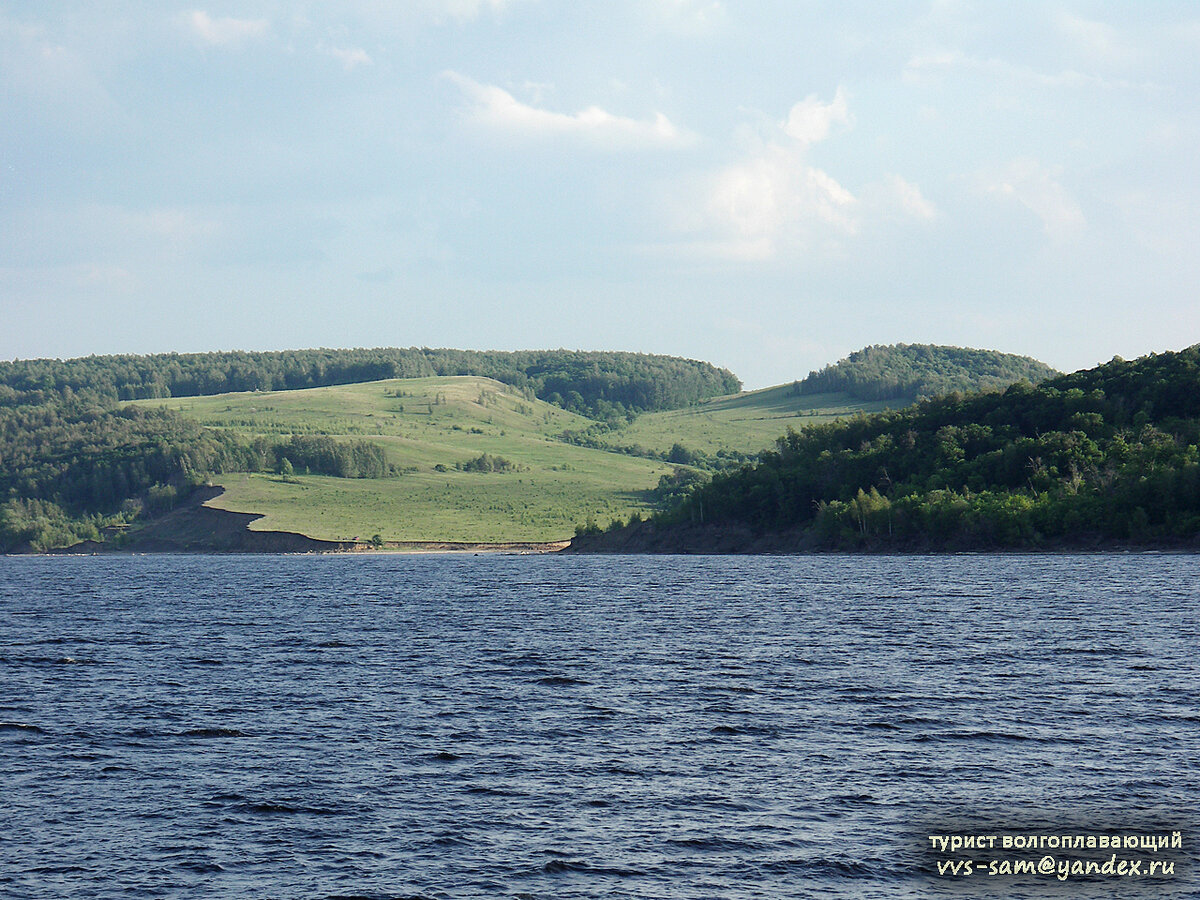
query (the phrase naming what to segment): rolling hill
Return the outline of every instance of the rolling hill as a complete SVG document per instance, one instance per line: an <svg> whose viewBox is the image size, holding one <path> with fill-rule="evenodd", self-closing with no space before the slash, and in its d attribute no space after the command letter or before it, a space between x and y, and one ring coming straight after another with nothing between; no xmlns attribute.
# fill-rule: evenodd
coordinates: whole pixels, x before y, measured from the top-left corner
<svg viewBox="0 0 1200 900"><path fill-rule="evenodd" d="M1033 358L992 350L921 344L871 345L854 352L836 363L811 373L797 385L803 394L820 394L839 390L861 400L885 400L900 405L957 391L965 393L1001 389L1022 380L1037 384L1062 373Z"/></svg>
<svg viewBox="0 0 1200 900"><path fill-rule="evenodd" d="M249 527L256 532L291 532L330 542L545 542L658 511L716 472L733 470L775 446L785 432L903 405L903 399L862 399L842 390L814 393L796 382L757 391L711 396L740 386L731 374L703 362L635 354L540 351L509 353L412 349L99 357L0 364L0 549L49 549L87 540L104 547L179 507L203 484L208 507L256 518ZM929 349L918 345L884 354L888 358L927 358ZM992 360L986 351L961 351L955 360ZM403 377L363 380L374 374L400 371ZM216 392L231 385L256 385L258 389Z"/></svg>
<svg viewBox="0 0 1200 900"><path fill-rule="evenodd" d="M631 422L606 434L600 441L608 446L640 448L659 453L669 453L675 444L710 457L719 455L751 455L771 446L790 427L795 429L849 415L879 411L895 405L885 401L863 401L840 392L800 395L792 383L706 400L687 408L644 413Z"/></svg>
<svg viewBox="0 0 1200 900"><path fill-rule="evenodd" d="M670 468L661 462L563 443L556 437L564 430L592 425L592 420L524 394L494 379L472 376L448 376L381 381L292 391L235 393L204 397L135 401L140 405L162 405L206 427L233 432L245 438L317 434L343 439L367 439L383 448L388 462L401 474L385 478L344 478L295 472L288 480L269 472L217 474L210 480L226 491L207 505L236 512L265 514L250 529L292 531L323 540L366 540L377 534L385 541L555 541L571 537L577 525L589 519L602 523L651 511L650 490ZM494 471L484 471L477 461L487 456Z"/></svg>
<svg viewBox="0 0 1200 900"><path fill-rule="evenodd" d="M824 549L920 550L1134 546L1196 549L1200 536L1200 344L1181 351L1151 355L1132 362L1116 359L1102 366L1052 379L1035 387L1023 381L1001 392L945 395L897 410L790 433L753 465L716 476L652 522L615 528L591 541L597 549L630 551L655 549L676 552Z"/></svg>

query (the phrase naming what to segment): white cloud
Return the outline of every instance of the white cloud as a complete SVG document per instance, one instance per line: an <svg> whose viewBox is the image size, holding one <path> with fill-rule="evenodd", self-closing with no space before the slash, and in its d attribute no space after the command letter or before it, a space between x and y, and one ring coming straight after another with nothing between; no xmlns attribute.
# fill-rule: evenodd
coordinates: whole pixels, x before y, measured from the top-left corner
<svg viewBox="0 0 1200 900"><path fill-rule="evenodd" d="M446 72L445 76L458 85L473 103L469 113L472 122L499 131L530 138L572 136L609 149L680 146L694 141L692 134L678 128L662 113L657 113L652 121L641 121L612 114L595 105L573 114L554 112L522 103L500 87L481 84L456 72Z"/></svg>
<svg viewBox="0 0 1200 900"><path fill-rule="evenodd" d="M459 21L466 21L476 18L485 10L494 13L500 12L511 5L512 0L428 0L425 4L434 15L448 16Z"/></svg>
<svg viewBox="0 0 1200 900"><path fill-rule="evenodd" d="M1030 158L1018 158L1001 171L982 175L981 186L986 194L1018 203L1034 213L1041 221L1046 234L1054 240L1068 240L1086 226L1086 220L1080 207L1058 180L1062 172L1061 168L1051 169Z"/></svg>
<svg viewBox="0 0 1200 900"><path fill-rule="evenodd" d="M134 274L127 268L115 265L86 265L74 267L78 274L78 282L81 287L92 288L99 286L107 286L120 289L129 290L137 286L138 280Z"/></svg>
<svg viewBox="0 0 1200 900"><path fill-rule="evenodd" d="M725 24L728 18L724 5L716 0L645 0L645 7L652 22L658 26L687 35L702 35L715 32Z"/></svg>
<svg viewBox="0 0 1200 900"><path fill-rule="evenodd" d="M1063 12L1057 18L1057 24L1060 30L1073 44L1087 55L1100 62L1122 64L1134 61L1138 55L1135 50L1126 43L1117 29L1105 23L1086 19Z"/></svg>
<svg viewBox="0 0 1200 900"><path fill-rule="evenodd" d="M96 75L85 55L50 38L42 27L16 24L0 16L0 78L5 102L23 101L29 118L23 123L27 129L31 123L51 123L56 127L71 131L95 134L107 129L130 127L123 112Z"/></svg>
<svg viewBox="0 0 1200 900"><path fill-rule="evenodd" d="M817 246L828 248L858 231L858 199L827 172L810 164L805 153L811 145L827 138L834 124L851 124L845 92L839 88L832 103L822 103L813 95L793 106L786 121L774 124L774 135L756 144L744 160L686 182L671 205L674 228L697 237L690 249L734 259L763 260L804 251Z"/></svg>
<svg viewBox="0 0 1200 900"><path fill-rule="evenodd" d="M945 50L912 57L905 66L903 76L906 81L915 82L923 79L957 71L967 71L1000 81L1007 81L1039 88L1078 88L1158 90L1158 86L1149 82L1133 82L1123 79L1114 79L1070 69L1055 73L1045 73L1030 67L1016 64L995 57L983 58L973 57L956 50Z"/></svg>
<svg viewBox="0 0 1200 900"><path fill-rule="evenodd" d="M193 10L187 17L187 23L195 34L205 42L216 45L236 45L248 39L259 37L265 34L270 27L266 19L241 19L230 17L214 18L202 10Z"/></svg>
<svg viewBox="0 0 1200 900"><path fill-rule="evenodd" d="M852 125L853 121L848 110L847 98L844 89L839 86L833 101L827 104L823 103L813 94L792 106L782 131L804 147L825 140L835 124Z"/></svg>
<svg viewBox="0 0 1200 900"><path fill-rule="evenodd" d="M373 65L373 59L364 49L356 47L344 47L320 45L317 50L341 62L345 70L349 71L361 65Z"/></svg>
<svg viewBox="0 0 1200 900"><path fill-rule="evenodd" d="M919 186L897 174L892 173L861 187L857 194L859 202L857 216L863 225L877 225L906 227L914 223L930 223L939 219L941 214L937 206L924 195Z"/></svg>
<svg viewBox="0 0 1200 900"><path fill-rule="evenodd" d="M439 25L450 23L465 24L487 15L500 16L521 0L343 0L338 4L328 4L337 7L341 15L348 14L368 24L373 29L411 28L430 24Z"/></svg>
<svg viewBox="0 0 1200 900"><path fill-rule="evenodd" d="M720 169L682 181L668 201L668 214L676 231L692 236L682 252L745 261L759 261L815 254L840 258L849 243L870 224L936 220L938 211L915 184L894 173L862 187L858 195L840 183L835 176L811 163L807 150L830 137L836 127L854 125L845 89L839 87L832 101L825 103L813 94L792 106L786 119L766 125L759 121L759 137L751 126L739 129L740 139L747 149L744 159Z"/></svg>
<svg viewBox="0 0 1200 900"><path fill-rule="evenodd" d="M937 208L928 200L924 196L917 185L910 182L898 175L892 174L887 177L881 187L882 193L891 200L896 207L909 216L918 219L927 221L936 218L938 214Z"/></svg>
<svg viewBox="0 0 1200 900"><path fill-rule="evenodd" d="M770 144L755 158L721 171L713 178L708 198L708 209L714 219L742 238L774 238L799 225L826 225L845 233L854 232L855 226L851 212L855 203L855 197L824 171L808 165L794 148Z"/></svg>

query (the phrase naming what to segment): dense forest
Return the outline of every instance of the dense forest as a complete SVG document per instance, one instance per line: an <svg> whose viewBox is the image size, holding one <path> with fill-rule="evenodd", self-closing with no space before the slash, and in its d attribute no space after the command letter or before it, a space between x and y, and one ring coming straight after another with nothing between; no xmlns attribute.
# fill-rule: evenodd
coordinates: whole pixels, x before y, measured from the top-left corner
<svg viewBox="0 0 1200 900"><path fill-rule="evenodd" d="M920 344L872 345L855 352L837 363L811 373L798 384L801 393L845 392L861 400L919 400L951 393L1001 389L1022 380L1037 384L1061 373L1032 358L994 351Z"/></svg>
<svg viewBox="0 0 1200 900"><path fill-rule="evenodd" d="M77 401L0 409L0 552L26 545L41 550L98 537L102 528L168 511L212 474L232 471L276 472L286 477L298 471L342 477L382 477L394 473L379 446L363 440L340 442L325 436L293 436L285 440L239 440L227 432L202 427L167 409L105 408Z"/></svg>
<svg viewBox="0 0 1200 900"><path fill-rule="evenodd" d="M679 408L709 397L738 392L741 383L732 373L703 362L665 356L618 352L552 351L472 351L419 348L364 349L103 356L65 360L29 360L0 363L0 407L82 396L96 402L221 394L226 392L289 390L397 378L457 375L486 376L511 385L549 402L600 420L645 411Z"/></svg>
<svg viewBox="0 0 1200 900"><path fill-rule="evenodd" d="M1036 387L1022 381L1004 391L939 397L899 410L791 431L756 463L697 485L679 505L650 524L612 528L614 539L624 531L637 531L670 547L669 533L734 527L752 536L791 534L795 547L923 549L1102 545L1106 542L1193 547L1200 533L1200 347L1160 354L1129 362L1118 359L1097 368L1060 377Z"/></svg>
<svg viewBox="0 0 1200 900"><path fill-rule="evenodd" d="M630 353L535 351L512 353L422 349L418 348L92 357L72 360L37 360L0 363L0 552L25 547L41 550L99 537L103 530L169 510L213 474L236 471L275 472L284 478L300 472L354 478L395 475L379 446L363 440L339 441L321 434L250 440L198 425L170 410L122 406L121 401L139 398L198 395L247 390L282 390L401 377L472 374L494 377L563 407L598 418L628 417L644 410L684 406L703 398L737 391L741 385L732 374L703 362ZM505 459L485 457L474 464L497 472L511 466Z"/></svg>

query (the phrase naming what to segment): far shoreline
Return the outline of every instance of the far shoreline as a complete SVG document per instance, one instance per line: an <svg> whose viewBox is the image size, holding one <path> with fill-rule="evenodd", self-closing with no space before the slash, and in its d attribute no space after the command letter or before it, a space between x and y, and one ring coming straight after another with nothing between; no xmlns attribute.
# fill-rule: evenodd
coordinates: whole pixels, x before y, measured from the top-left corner
<svg viewBox="0 0 1200 900"><path fill-rule="evenodd" d="M267 549L242 550L195 546L184 548L161 547L142 549L76 545L44 551L8 552L0 555L9 558L127 557L172 555L195 556L325 556L329 557L539 555L634 557L743 557L768 558L837 557L909 557L922 559L971 556L987 557L1150 556L1199 556L1200 548L1131 546L1029 548L889 549L816 548L785 550L642 549L587 549L574 547L571 541L545 542L482 542L403 542L406 546L375 548L371 546L335 549ZM292 537L287 532L257 532Z"/></svg>
<svg viewBox="0 0 1200 900"><path fill-rule="evenodd" d="M646 556L900 556L925 557L973 555L987 556L1008 555L1033 556L1156 554L1189 555L1200 553L1200 540L1143 544L1105 539L1097 535L1078 535L1075 541L1037 547L945 545L911 541L900 546L876 540L857 547L824 547L803 531L755 533L748 528L705 526L659 529L647 522L612 532L578 535L573 538L547 541L398 540L394 541L332 540L315 538L296 532L251 530L251 524L263 518L262 514L234 512L207 505L225 490L213 486L199 489L180 507L113 541L84 541L71 546L47 550L19 549L7 556L94 556L166 554L223 555L377 555L470 554L540 555L544 554Z"/></svg>

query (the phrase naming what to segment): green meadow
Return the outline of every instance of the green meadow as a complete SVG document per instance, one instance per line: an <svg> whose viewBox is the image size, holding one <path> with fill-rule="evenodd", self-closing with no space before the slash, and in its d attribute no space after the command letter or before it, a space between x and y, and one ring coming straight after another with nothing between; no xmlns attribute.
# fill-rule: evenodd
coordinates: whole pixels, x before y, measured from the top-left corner
<svg viewBox="0 0 1200 900"><path fill-rule="evenodd" d="M788 384L704 401L691 407L643 414L628 425L605 436L604 441L615 446L639 446L660 451L668 451L677 442L689 449L711 455L723 450L750 454L768 448L790 428L797 429L861 412L867 413L879 411L895 405L884 401L862 401L843 393L800 395Z"/></svg>
<svg viewBox="0 0 1200 900"><path fill-rule="evenodd" d="M274 475L237 473L213 477L226 491L209 505L234 511L265 514L251 526L256 530L294 531L325 540L368 539L377 534L389 541L549 541L571 538L577 525L591 519L601 525L651 510L648 492L671 467L661 462L565 444L557 438L564 430L586 428L593 422L487 378L466 376L392 380L294 391L244 393L138 402L147 405L165 405L209 427L234 430L248 437L317 434L369 440L380 445L401 474L381 479L349 479L296 473L290 481ZM501 472L464 471L459 468L484 454L509 461L513 470Z"/></svg>
<svg viewBox="0 0 1200 900"><path fill-rule="evenodd" d="M588 430L597 423L486 377L461 376L390 380L299 390L136 401L171 408L207 427L232 430L248 438L324 434L339 439L364 439L380 445L399 474L388 478L355 479L306 474L302 469L286 479L278 475L235 473L212 478L226 490L209 505L233 511L263 514L252 529L290 531L328 540L443 541L550 541L571 538L577 525L592 521L600 525L654 510L650 491L673 466L657 460L562 442L562 432ZM788 385L711 400L685 409L644 414L629 425L600 436L611 447L638 445L664 453L677 443L710 454L723 450L751 453L769 446L788 429L886 406L833 394L800 396ZM508 462L507 471L483 472L462 468L484 454Z"/></svg>

